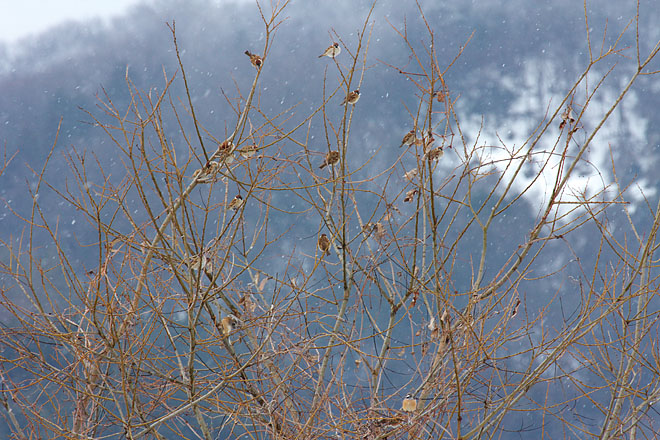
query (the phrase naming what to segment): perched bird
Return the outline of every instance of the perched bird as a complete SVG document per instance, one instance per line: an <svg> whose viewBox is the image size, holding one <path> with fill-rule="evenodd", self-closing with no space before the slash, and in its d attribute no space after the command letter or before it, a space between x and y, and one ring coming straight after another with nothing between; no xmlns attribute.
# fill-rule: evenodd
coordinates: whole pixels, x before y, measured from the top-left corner
<svg viewBox="0 0 660 440"><path fill-rule="evenodd" d="M190 269L195 270L199 272L202 268L206 262L206 261L202 262L202 258L198 255L191 255L191 256L185 259L183 263L186 263Z"/></svg>
<svg viewBox="0 0 660 440"><path fill-rule="evenodd" d="M228 140L225 141L218 145L217 154L220 164L224 164L229 165L234 161L234 157L233 152L235 148L234 144Z"/></svg>
<svg viewBox="0 0 660 440"><path fill-rule="evenodd" d="M375 224L371 223L365 223L362 227L362 232L367 236L368 236L372 233L375 228Z"/></svg>
<svg viewBox="0 0 660 440"><path fill-rule="evenodd" d="M256 153L258 149L257 145L253 144L249 145L247 145L240 149L239 152L242 157L246 159L253 157Z"/></svg>
<svg viewBox="0 0 660 440"><path fill-rule="evenodd" d="M229 165L233 163L235 160L235 156L233 153L229 153L221 158L221 163L225 165Z"/></svg>
<svg viewBox="0 0 660 440"><path fill-rule="evenodd" d="M348 94L340 105L353 104L354 104L359 100L360 96L360 91L357 89Z"/></svg>
<svg viewBox="0 0 660 440"><path fill-rule="evenodd" d="M219 155L222 156L228 155L230 153L234 151L234 145L231 141L227 140L226 140L221 143L218 146L217 150Z"/></svg>
<svg viewBox="0 0 660 440"><path fill-rule="evenodd" d="M572 124L576 121L575 120L572 116L572 110L570 106L568 106L565 110L560 116L562 120L562 121L559 126L560 130L564 128L564 127L567 123Z"/></svg>
<svg viewBox="0 0 660 440"><path fill-rule="evenodd" d="M425 137L422 142L423 142L423 146L424 152L427 152L432 149L434 145L435 139L431 132L429 132L428 137Z"/></svg>
<svg viewBox="0 0 660 440"><path fill-rule="evenodd" d="M332 58L336 57L337 56L341 53L341 48L338 43L335 42L326 49L322 54L317 57L320 58L326 56Z"/></svg>
<svg viewBox="0 0 660 440"><path fill-rule="evenodd" d="M442 147L438 147L428 151L425 156L430 160L437 160L441 158L444 154Z"/></svg>
<svg viewBox="0 0 660 440"><path fill-rule="evenodd" d="M236 318L232 315L229 315L221 319L221 327L220 331L222 336L227 338L228 343L232 345L232 341L230 337L230 333L235 329L238 323Z"/></svg>
<svg viewBox="0 0 660 440"><path fill-rule="evenodd" d="M197 170L193 173L193 177L198 179L199 182L203 183L208 182L213 180L213 178L218 171L219 167L219 163L215 161L211 161L206 164L202 168Z"/></svg>
<svg viewBox="0 0 660 440"><path fill-rule="evenodd" d="M413 398L411 394L407 394L402 403L402 410L405 412L414 412L417 408L417 401Z"/></svg>
<svg viewBox="0 0 660 440"><path fill-rule="evenodd" d="M243 205L244 201L241 195L240 194L235 196L233 200L228 204L227 209L233 210L237 210Z"/></svg>
<svg viewBox="0 0 660 440"><path fill-rule="evenodd" d="M327 153L323 162L319 167L319 169L323 169L325 167L329 165L334 165L338 163L340 158L340 155L338 151L331 151Z"/></svg>
<svg viewBox="0 0 660 440"><path fill-rule="evenodd" d="M326 255L330 255L330 241L326 234L324 233L319 237L318 242L318 247L320 251Z"/></svg>
<svg viewBox="0 0 660 440"><path fill-rule="evenodd" d="M246 50L245 53L250 59L250 61L253 66L258 69L262 66L263 62L261 56L252 53L248 50Z"/></svg>
<svg viewBox="0 0 660 440"><path fill-rule="evenodd" d="M414 178L418 175L418 171L417 168L415 168L405 173L403 177L407 180L409 181L413 181Z"/></svg>
<svg viewBox="0 0 660 440"><path fill-rule="evenodd" d="M413 201L418 192L418 189L414 189L407 192L405 197L403 200L403 202L408 203Z"/></svg>
<svg viewBox="0 0 660 440"><path fill-rule="evenodd" d="M382 241L385 237L386 239L387 233L385 227L381 222L377 222L374 226L373 230L375 234L375 236L378 241Z"/></svg>
<svg viewBox="0 0 660 440"><path fill-rule="evenodd" d="M224 335L228 335L234 328L236 324L236 322L235 318L231 315L224 317L221 321L222 327L222 331Z"/></svg>
<svg viewBox="0 0 660 440"><path fill-rule="evenodd" d="M416 133L414 129L410 131L404 136L401 144L400 147L404 146L408 146L414 143L416 139Z"/></svg>

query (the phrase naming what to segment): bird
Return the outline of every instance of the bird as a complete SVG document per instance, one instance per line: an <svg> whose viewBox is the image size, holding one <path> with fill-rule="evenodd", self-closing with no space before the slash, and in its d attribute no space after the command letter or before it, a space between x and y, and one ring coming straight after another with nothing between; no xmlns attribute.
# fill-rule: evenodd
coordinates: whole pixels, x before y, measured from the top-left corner
<svg viewBox="0 0 660 440"><path fill-rule="evenodd" d="M233 344L231 339L230 334L235 328L239 321L231 314L221 319L221 326L220 331L223 338L226 337L228 344Z"/></svg>
<svg viewBox="0 0 660 440"><path fill-rule="evenodd" d="M334 58L340 54L341 52L341 48L338 43L335 42L327 48L322 54L317 57L320 58L324 56L326 56L332 58Z"/></svg>
<svg viewBox="0 0 660 440"><path fill-rule="evenodd" d="M423 148L424 152L427 152L432 149L434 145L435 139L431 132L429 132L428 137L424 138L423 139Z"/></svg>
<svg viewBox="0 0 660 440"><path fill-rule="evenodd" d="M242 157L246 159L248 159L252 157L256 154L258 147L254 144L250 144L240 149L239 152Z"/></svg>
<svg viewBox="0 0 660 440"><path fill-rule="evenodd" d="M414 143L416 139L416 133L414 129L410 131L404 136L401 144L400 147L404 146L408 146Z"/></svg>
<svg viewBox="0 0 660 440"><path fill-rule="evenodd" d="M228 204L227 209L233 210L237 210L243 205L244 201L241 195L240 194L235 196L233 200Z"/></svg>
<svg viewBox="0 0 660 440"><path fill-rule="evenodd" d="M222 332L226 335L228 335L233 329L234 331L234 326L236 323L233 316L225 316L222 320Z"/></svg>
<svg viewBox="0 0 660 440"><path fill-rule="evenodd" d="M431 161L440 159L444 154L442 147L438 147L428 151L425 156Z"/></svg>
<svg viewBox="0 0 660 440"><path fill-rule="evenodd" d="M408 203L413 201L418 192L418 189L412 189L414 190L409 190L406 194L405 199L404 197L403 202Z"/></svg>
<svg viewBox="0 0 660 440"><path fill-rule="evenodd" d="M360 97L360 93L359 89L357 89L347 94L345 98L340 105L353 104L354 104L358 101Z"/></svg>
<svg viewBox="0 0 660 440"><path fill-rule="evenodd" d="M216 155L217 155L220 164L230 165L235 159L233 153L235 149L234 145L231 141L227 140L219 144Z"/></svg>
<svg viewBox="0 0 660 440"><path fill-rule="evenodd" d="M417 401L413 398L411 394L407 394L402 403L402 410L405 412L414 412L417 408Z"/></svg>
<svg viewBox="0 0 660 440"><path fill-rule="evenodd" d="M338 151L331 151L327 153L323 162L319 167L319 169L323 169L325 167L329 165L334 165L338 163L340 158L340 155Z"/></svg>
<svg viewBox="0 0 660 440"><path fill-rule="evenodd" d="M258 69L262 66L263 62L263 61L262 57L256 54L251 53L249 50L246 50L245 53L250 59L251 64L256 68Z"/></svg>
<svg viewBox="0 0 660 440"><path fill-rule="evenodd" d="M564 128L564 127L567 123L572 124L576 121L575 120L572 116L572 110L570 106L565 109L565 110L560 116L562 120L562 121L559 126L560 130Z"/></svg>
<svg viewBox="0 0 660 440"><path fill-rule="evenodd" d="M193 174L193 178L196 178L200 183L204 183L212 181L219 168L219 163L215 161L210 161L200 169L196 170Z"/></svg>
<svg viewBox="0 0 660 440"><path fill-rule="evenodd" d="M413 168L413 169L405 173L403 177L407 180L409 181L413 181L414 178L418 175L418 171L417 168Z"/></svg>
<svg viewBox="0 0 660 440"><path fill-rule="evenodd" d="M231 141L227 140L224 141L218 145L217 151L220 156L224 156L229 154L234 151L234 145Z"/></svg>
<svg viewBox="0 0 660 440"><path fill-rule="evenodd" d="M225 165L229 165L233 163L235 161L235 157L233 153L229 152L231 153L229 153L221 158L221 163Z"/></svg>
<svg viewBox="0 0 660 440"><path fill-rule="evenodd" d="M318 247L320 251L326 255L330 255L330 241L326 234L324 233L319 237L318 242Z"/></svg>

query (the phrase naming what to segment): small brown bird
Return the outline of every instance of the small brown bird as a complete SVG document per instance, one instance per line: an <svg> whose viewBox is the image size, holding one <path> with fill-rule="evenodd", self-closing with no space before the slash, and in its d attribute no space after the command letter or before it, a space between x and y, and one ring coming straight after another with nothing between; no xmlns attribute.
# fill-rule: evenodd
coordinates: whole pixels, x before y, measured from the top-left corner
<svg viewBox="0 0 660 440"><path fill-rule="evenodd" d="M353 104L357 103L360 97L360 91L357 89L348 94L340 105Z"/></svg>
<svg viewBox="0 0 660 440"><path fill-rule="evenodd" d="M230 337L230 333L235 329L238 323L236 319L233 315L229 315L221 319L221 330L222 336L227 337L228 342L231 344L232 342Z"/></svg>
<svg viewBox="0 0 660 440"><path fill-rule="evenodd" d="M323 162L319 167L319 169L323 169L325 167L329 165L334 165L338 163L340 158L340 153L337 151L331 151L327 153Z"/></svg>
<svg viewBox="0 0 660 440"><path fill-rule="evenodd" d="M251 53L249 50L246 50L245 53L250 59L251 64L256 68L258 69L262 66L263 62L262 57L256 54Z"/></svg>
<svg viewBox="0 0 660 440"><path fill-rule="evenodd" d="M240 194L235 196L233 200L228 204L227 209L233 210L237 210L243 205L244 201L241 195Z"/></svg>
<svg viewBox="0 0 660 440"><path fill-rule="evenodd" d="M248 159L254 156L256 153L258 149L257 145L253 144L242 147L239 151L240 154L243 158Z"/></svg>
<svg viewBox="0 0 660 440"><path fill-rule="evenodd" d="M336 57L337 56L341 53L341 48L338 43L335 42L326 49L322 54L317 57L320 58L326 56L332 58Z"/></svg>
<svg viewBox="0 0 660 440"><path fill-rule="evenodd" d="M207 182L211 181L213 176L218 172L219 167L219 163L215 161L211 161L206 164L202 168L197 170L193 173L193 177L198 179L199 182Z"/></svg>
<svg viewBox="0 0 660 440"><path fill-rule="evenodd" d="M235 158L233 154L235 147L233 143L226 139L225 141L218 145L217 153L216 154L218 158L220 164L228 165L232 163Z"/></svg>
<svg viewBox="0 0 660 440"><path fill-rule="evenodd" d="M413 181L418 174L418 172L417 168L415 168L405 173L403 177L407 180L409 181Z"/></svg>
<svg viewBox="0 0 660 440"><path fill-rule="evenodd" d="M387 235L386 229L384 225L380 222L377 222L374 226L374 230L375 236L378 241L382 241Z"/></svg>
<svg viewBox="0 0 660 440"><path fill-rule="evenodd" d="M401 145L399 147L412 145L415 142L416 138L416 133L414 129L413 129L404 136Z"/></svg>
<svg viewBox="0 0 660 440"><path fill-rule="evenodd" d="M217 149L220 156L224 156L229 154L229 153L233 152L234 148L234 144L228 140L226 140L219 144Z"/></svg>
<svg viewBox="0 0 660 440"><path fill-rule="evenodd" d="M563 129L566 124L572 124L576 121L575 120L572 116L572 110L570 106L568 106L565 110L560 116L562 120L562 121L559 126L559 130Z"/></svg>
<svg viewBox="0 0 660 440"><path fill-rule="evenodd" d="M319 237L318 242L318 246L319 250L326 255L330 256L330 241L326 234L324 233Z"/></svg>
<svg viewBox="0 0 660 440"><path fill-rule="evenodd" d="M432 133L429 133L428 137L426 137L422 140L424 152L428 152L430 150L434 147L435 138L433 137Z"/></svg>
<svg viewBox="0 0 660 440"><path fill-rule="evenodd" d="M428 151L425 156L430 160L437 160L441 158L444 154L442 147L438 147Z"/></svg>
<svg viewBox="0 0 660 440"><path fill-rule="evenodd" d="M418 189L414 189L407 192L405 197L403 200L403 202L408 203L413 201L418 192Z"/></svg>
<svg viewBox="0 0 660 440"><path fill-rule="evenodd" d="M408 394L404 399L402 403L402 410L405 412L414 412L417 408L417 401L413 398L411 394Z"/></svg>

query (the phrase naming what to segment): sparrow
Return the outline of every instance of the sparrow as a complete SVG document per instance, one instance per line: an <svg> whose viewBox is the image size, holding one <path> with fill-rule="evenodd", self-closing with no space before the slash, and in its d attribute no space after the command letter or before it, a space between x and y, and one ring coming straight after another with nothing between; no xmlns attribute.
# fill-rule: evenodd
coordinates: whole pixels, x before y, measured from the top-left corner
<svg viewBox="0 0 660 440"><path fill-rule="evenodd" d="M405 173L403 177L407 180L409 181L413 181L416 176L418 175L418 171L417 168L415 168Z"/></svg>
<svg viewBox="0 0 660 440"><path fill-rule="evenodd" d="M262 66L263 62L261 56L252 53L248 50L246 50L245 53L250 59L251 64L256 68L258 69Z"/></svg>
<svg viewBox="0 0 660 440"><path fill-rule="evenodd" d="M217 151L220 156L225 156L234 151L234 145L230 140L226 140L224 141L218 145Z"/></svg>
<svg viewBox="0 0 660 440"><path fill-rule="evenodd" d="M442 147L438 147L428 151L425 156L430 160L437 160L441 158L444 154Z"/></svg>
<svg viewBox="0 0 660 440"><path fill-rule="evenodd" d="M360 97L360 93L359 89L357 89L349 93L340 105L353 104L354 104L358 101Z"/></svg>
<svg viewBox="0 0 660 440"><path fill-rule="evenodd" d="M240 194L235 196L233 200L228 204L227 209L233 210L235 211L237 210L243 205L244 201L241 195Z"/></svg>
<svg viewBox="0 0 660 440"><path fill-rule="evenodd" d="M405 197L403 200L403 202L408 203L413 201L415 196L418 193L418 189L414 189L407 192Z"/></svg>
<svg viewBox="0 0 660 440"><path fill-rule="evenodd" d="M431 148L432 150L435 140L435 139L432 134L432 133L429 132L429 134L428 138L424 138L422 142L423 142L423 146L424 152L428 152Z"/></svg>
<svg viewBox="0 0 660 440"><path fill-rule="evenodd" d="M401 144L400 147L404 146L408 146L414 143L416 139L416 135L415 130L412 130L409 132L404 136Z"/></svg>
<svg viewBox="0 0 660 440"><path fill-rule="evenodd" d="M317 57L320 58L326 56L332 58L336 57L337 56L341 53L341 48L338 43L335 42L325 50L322 54Z"/></svg>
<svg viewBox="0 0 660 440"><path fill-rule="evenodd" d="M402 403L402 410L405 412L414 412L417 408L417 401L413 398L411 394L407 394Z"/></svg>
<svg viewBox="0 0 660 440"><path fill-rule="evenodd" d="M374 226L373 230L375 234L376 239L379 241L383 240L386 236L387 233L385 227L381 222L377 222Z"/></svg>
<svg viewBox="0 0 660 440"><path fill-rule="evenodd" d="M221 158L221 163L226 165L230 165L231 164L235 161L235 155L231 152L226 155L222 157Z"/></svg>
<svg viewBox="0 0 660 440"><path fill-rule="evenodd" d="M233 143L227 140L218 145L217 155L218 155L220 162L228 165L234 161L233 150L234 152L235 147Z"/></svg>
<svg viewBox="0 0 660 440"><path fill-rule="evenodd" d="M230 333L234 330L237 324L236 318L232 315L229 315L221 319L221 330L222 336L227 337L229 344L233 343L229 337Z"/></svg>
<svg viewBox="0 0 660 440"><path fill-rule="evenodd" d="M572 110L570 106L568 106L564 112L560 115L562 121L559 126L560 130L564 128L564 127L567 123L572 124L576 121L575 120L572 116Z"/></svg>
<svg viewBox="0 0 660 440"><path fill-rule="evenodd" d="M206 164L200 169L196 170L193 174L193 178L197 178L199 182L207 182L213 179L208 179L215 175L218 171L219 167L219 163L215 161L211 161Z"/></svg>
<svg viewBox="0 0 660 440"><path fill-rule="evenodd" d="M319 237L318 242L318 247L320 251L326 255L330 256L330 241L326 234L324 233Z"/></svg>
<svg viewBox="0 0 660 440"><path fill-rule="evenodd" d="M254 156L256 153L258 149L257 145L253 144L242 147L239 151L240 154L243 158L248 159Z"/></svg>
<svg viewBox="0 0 660 440"><path fill-rule="evenodd" d="M331 151L326 154L325 159L321 165L320 164L319 169L323 169L325 167L329 165L334 165L338 163L340 158L340 155L338 151Z"/></svg>
<svg viewBox="0 0 660 440"><path fill-rule="evenodd" d="M189 268L196 271L200 271L202 269L203 265L202 258L201 259L199 255L194 255L189 258L188 257L185 261Z"/></svg>

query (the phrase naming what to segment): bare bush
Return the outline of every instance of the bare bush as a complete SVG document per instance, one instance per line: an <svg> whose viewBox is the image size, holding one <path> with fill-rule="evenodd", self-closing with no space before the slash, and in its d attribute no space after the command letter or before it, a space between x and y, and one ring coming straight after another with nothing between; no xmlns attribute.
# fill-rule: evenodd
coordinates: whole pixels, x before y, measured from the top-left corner
<svg viewBox="0 0 660 440"><path fill-rule="evenodd" d="M251 89L225 96L232 113L226 132L206 125L197 115L179 52L174 21L170 26L180 68L175 74L165 71L162 87L142 92L125 76L131 105L119 109L108 94L99 97L100 110L87 113L111 141L124 171L121 177L81 149L68 152L70 171L67 183L45 181L45 169L35 172L40 182L31 193L34 207L19 241L6 242L2 306L14 319L2 329L2 404L15 438L404 438L500 438L510 431L551 438L648 436L656 429L650 413L659 396L656 311L648 308L657 291L655 253L660 209L648 207L652 228L635 232L624 241L609 229L605 216L610 207L627 210L624 188L612 187L595 194L577 193L568 185L597 133L640 75L656 75L646 67L659 51L658 43L648 55L614 46L595 49L590 41L589 63L559 104L555 102L523 145L467 143L455 106L460 97L444 79L458 57L442 65L436 52L435 30L427 22L427 41L410 42L406 28L393 28L409 49L410 63L389 68L415 86L418 107L409 109L410 133L371 154L355 154L363 146L350 134L361 129L352 121L368 71L389 65L387 59L373 65L368 56L372 33L370 11L360 32L350 38L334 35L341 53L313 61L328 63L322 105L305 114L294 106L272 114L260 107L259 80L271 63L287 63L268 56L286 4L263 12L264 47L249 47L242 70L253 77ZM582 118L609 72L596 79L590 72L604 60L624 54L637 58L637 67L595 126L585 124ZM81 235L75 243L90 256L86 261L73 261L70 246L37 197L48 192L84 215L95 236ZM571 238L588 230L598 232L593 265L577 256L557 266L548 263L559 247L571 251ZM526 192L552 175L551 190L532 225L519 224L510 214L524 205ZM528 301L542 282L558 273L570 273L574 284L560 286L545 309L529 310ZM504 253L491 244L503 230L517 230ZM186 87L182 100L170 91L177 81ZM583 405L594 405L590 420L581 417ZM311 134L321 132L325 146L310 142Z"/></svg>

